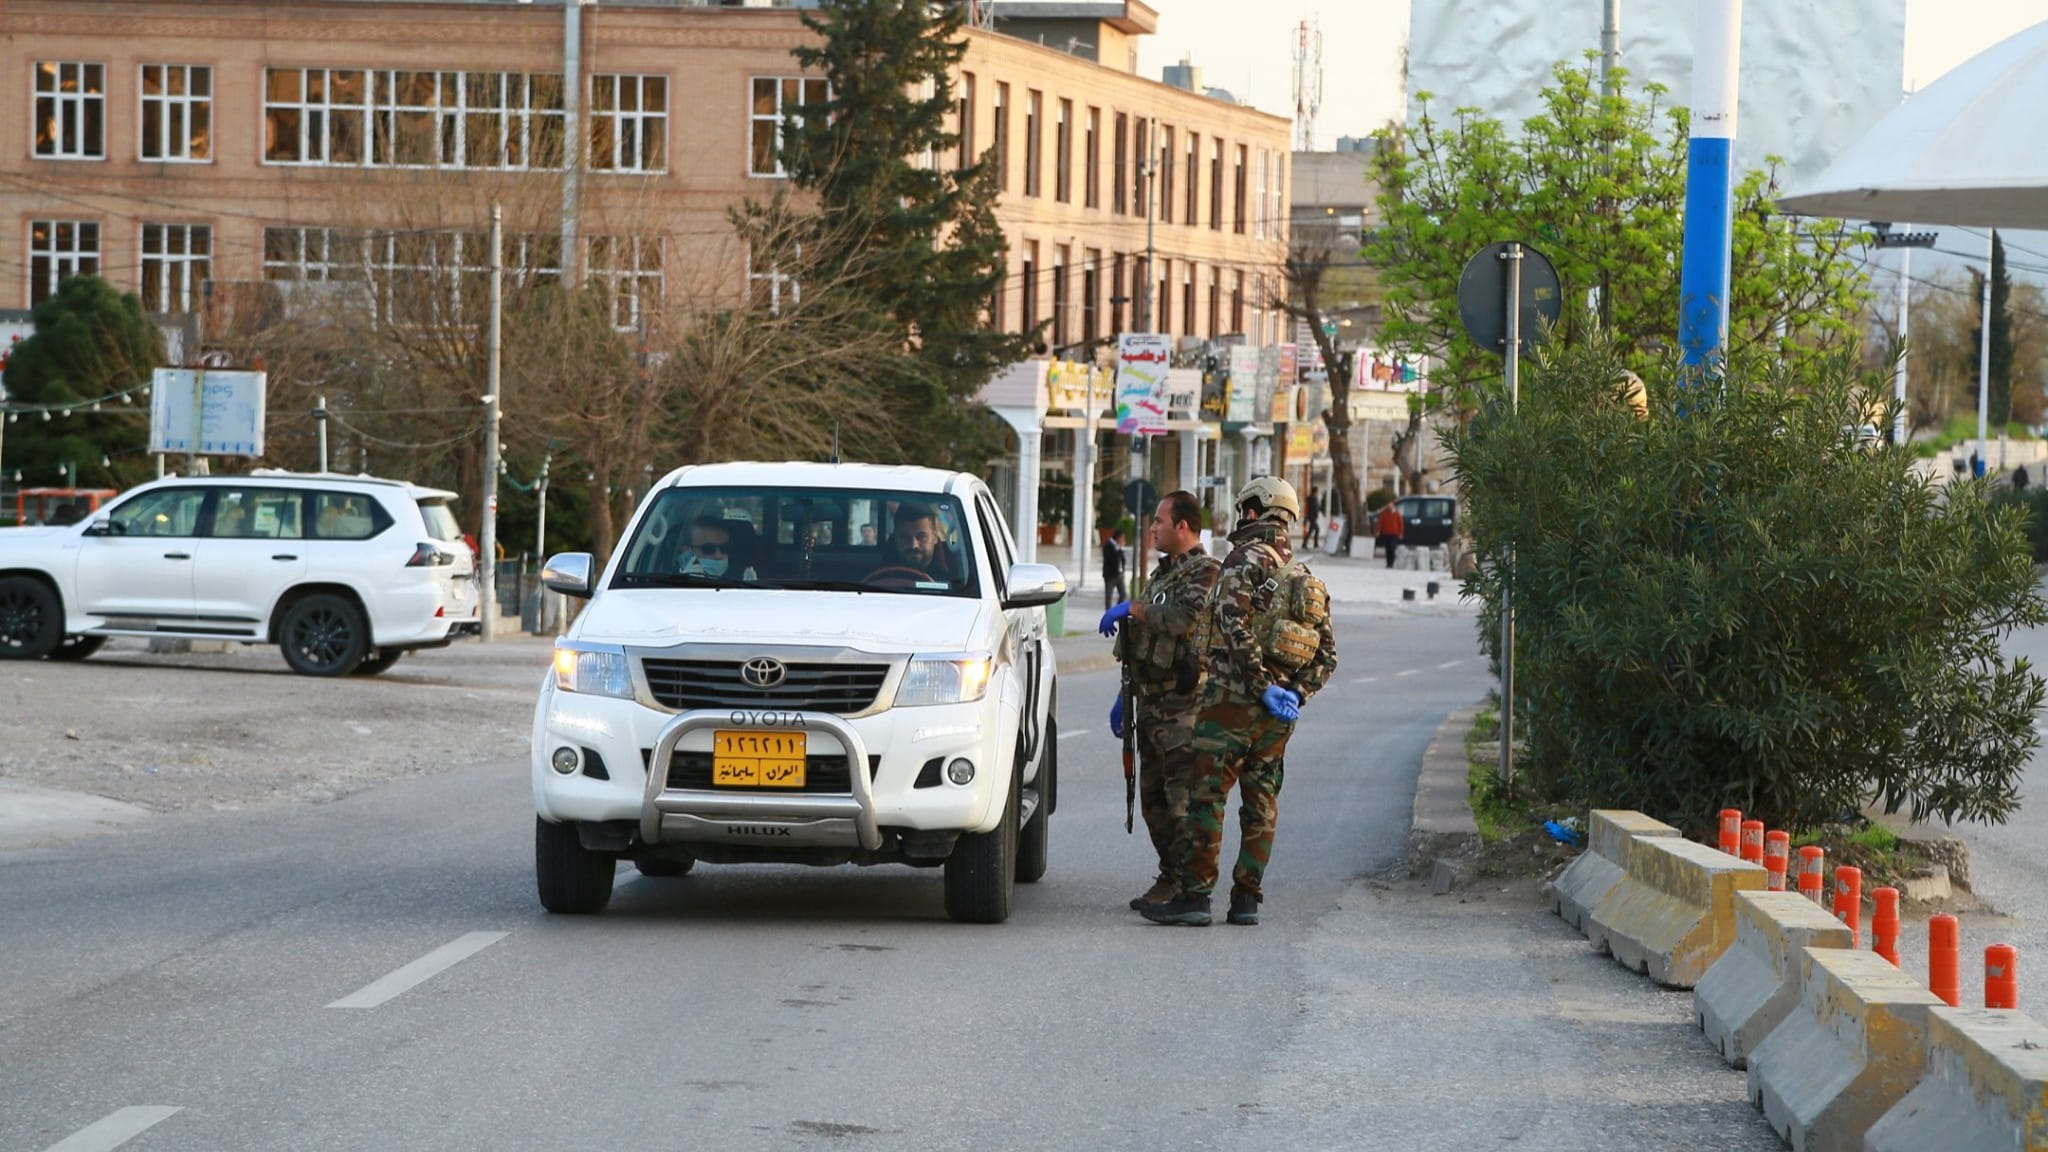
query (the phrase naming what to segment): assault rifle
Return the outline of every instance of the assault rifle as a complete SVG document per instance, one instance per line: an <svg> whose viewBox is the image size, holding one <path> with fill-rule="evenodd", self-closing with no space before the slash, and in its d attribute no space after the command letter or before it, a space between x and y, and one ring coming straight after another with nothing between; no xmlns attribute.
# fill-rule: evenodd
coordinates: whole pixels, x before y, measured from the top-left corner
<svg viewBox="0 0 2048 1152"><path fill-rule="evenodd" d="M1128 617L1118 625L1116 652L1120 669L1120 697L1123 721L1122 746L1122 762L1126 796L1126 833L1133 833L1136 786L1136 765L1135 734L1137 702L1133 684L1130 646L1130 621Z"/></svg>

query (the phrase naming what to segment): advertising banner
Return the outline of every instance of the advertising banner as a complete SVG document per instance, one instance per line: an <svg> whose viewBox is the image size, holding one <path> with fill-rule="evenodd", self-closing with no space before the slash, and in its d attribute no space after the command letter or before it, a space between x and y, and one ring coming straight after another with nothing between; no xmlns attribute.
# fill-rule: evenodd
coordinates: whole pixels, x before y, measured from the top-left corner
<svg viewBox="0 0 2048 1152"><path fill-rule="evenodd" d="M1201 404L1203 389L1203 373L1197 368L1175 368L1168 371L1165 389L1166 410L1169 421L1178 424L1192 423L1202 419Z"/></svg>
<svg viewBox="0 0 2048 1152"><path fill-rule="evenodd" d="M1227 422L1245 424L1252 423L1257 418L1256 395L1259 364L1259 349L1238 344L1229 349L1229 382L1228 403L1225 418Z"/></svg>
<svg viewBox="0 0 2048 1152"><path fill-rule="evenodd" d="M264 453L266 373L234 370L157 368L152 379L150 452L157 453L259 457Z"/></svg>
<svg viewBox="0 0 2048 1152"><path fill-rule="evenodd" d="M1126 435L1161 435L1167 431L1167 410L1166 387L1171 357L1170 336L1162 333L1124 333L1119 336L1116 394L1117 432Z"/></svg>

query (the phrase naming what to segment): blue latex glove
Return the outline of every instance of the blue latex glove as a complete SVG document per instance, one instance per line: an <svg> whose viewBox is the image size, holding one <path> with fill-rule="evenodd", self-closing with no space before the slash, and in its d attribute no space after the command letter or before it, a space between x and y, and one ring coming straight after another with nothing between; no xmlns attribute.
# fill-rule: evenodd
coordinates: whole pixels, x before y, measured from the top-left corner
<svg viewBox="0 0 2048 1152"><path fill-rule="evenodd" d="M1276 684L1265 689L1261 697L1261 703L1273 717L1286 721L1298 720L1299 715L1300 698L1296 693Z"/></svg>
<svg viewBox="0 0 2048 1152"><path fill-rule="evenodd" d="M1109 724L1113 737L1121 739L1124 734L1123 696L1119 695L1114 700L1109 716Z"/></svg>
<svg viewBox="0 0 2048 1152"><path fill-rule="evenodd" d="M1118 624L1129 616L1131 609L1131 602L1127 600L1117 604L1105 612L1100 619L1099 632L1104 637L1114 637Z"/></svg>

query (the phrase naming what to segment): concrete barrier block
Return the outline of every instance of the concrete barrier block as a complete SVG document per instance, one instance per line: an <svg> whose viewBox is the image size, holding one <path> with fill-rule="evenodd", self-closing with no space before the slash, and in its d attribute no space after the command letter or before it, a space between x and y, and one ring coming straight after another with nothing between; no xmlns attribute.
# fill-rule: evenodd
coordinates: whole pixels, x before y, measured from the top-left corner
<svg viewBox="0 0 2048 1152"><path fill-rule="evenodd" d="M1916 980L1872 952L1806 947L1799 955L1801 990L1799 1005L1749 1054L1748 1091L1771 1125L1798 1152L1859 1152L1866 1132L1920 1081L1926 1062L1926 1023L1931 1009L1941 1003ZM1943 1141L1933 1147L1965 1147Z"/></svg>
<svg viewBox="0 0 2048 1152"><path fill-rule="evenodd" d="M1766 880L1763 867L1722 853L1715 849L1678 838L1638 837L1630 840L1625 879L1596 904L1589 918L1588 938L1604 945L1616 960L1666 987L1691 989L1734 941L1734 896L1737 891L1763 891Z"/></svg>
<svg viewBox="0 0 2048 1152"><path fill-rule="evenodd" d="M1749 1055L1798 1004L1801 989L1799 958L1802 948L1850 948L1855 945L1847 925L1797 892L1740 891L1735 894L1735 944L1716 961L1695 987L1696 1018L1707 1038L1734 1069L1746 1069Z"/></svg>
<svg viewBox="0 0 2048 1152"><path fill-rule="evenodd" d="M1548 888L1553 906L1562 919L1583 933L1588 931L1586 916L1601 898L1607 895L1625 876L1628 843L1637 836L1679 837L1679 830L1638 812L1627 810L1594 810L1590 815L1587 850L1572 861Z"/></svg>
<svg viewBox="0 0 2048 1152"><path fill-rule="evenodd" d="M1974 1152L2048 1152L2048 1026L2016 1011L1950 1008L1944 1005L1929 1010L1926 1031L1927 1066L1922 1080L1870 1128L1862 1145L1864 1152L1918 1152L1939 1148L1970 1149Z"/></svg>

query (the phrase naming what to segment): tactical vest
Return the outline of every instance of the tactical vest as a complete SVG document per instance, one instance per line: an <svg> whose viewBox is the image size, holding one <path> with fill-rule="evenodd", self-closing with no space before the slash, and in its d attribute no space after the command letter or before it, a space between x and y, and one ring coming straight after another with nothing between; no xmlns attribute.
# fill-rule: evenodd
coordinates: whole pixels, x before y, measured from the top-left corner
<svg viewBox="0 0 2048 1152"><path fill-rule="evenodd" d="M1271 664L1290 673L1313 660L1320 645L1320 626L1329 619L1327 587L1298 558L1277 569L1254 590L1250 631Z"/></svg>
<svg viewBox="0 0 2048 1152"><path fill-rule="evenodd" d="M1202 670L1201 654L1206 652L1208 643L1207 612L1198 614L1198 623L1192 634L1178 638L1157 627L1140 627L1137 631L1133 665L1133 674L1137 687L1147 695L1188 695L1200 686ZM1146 598L1156 605L1164 605L1174 593L1183 573L1178 568L1164 579L1156 580L1146 588Z"/></svg>

